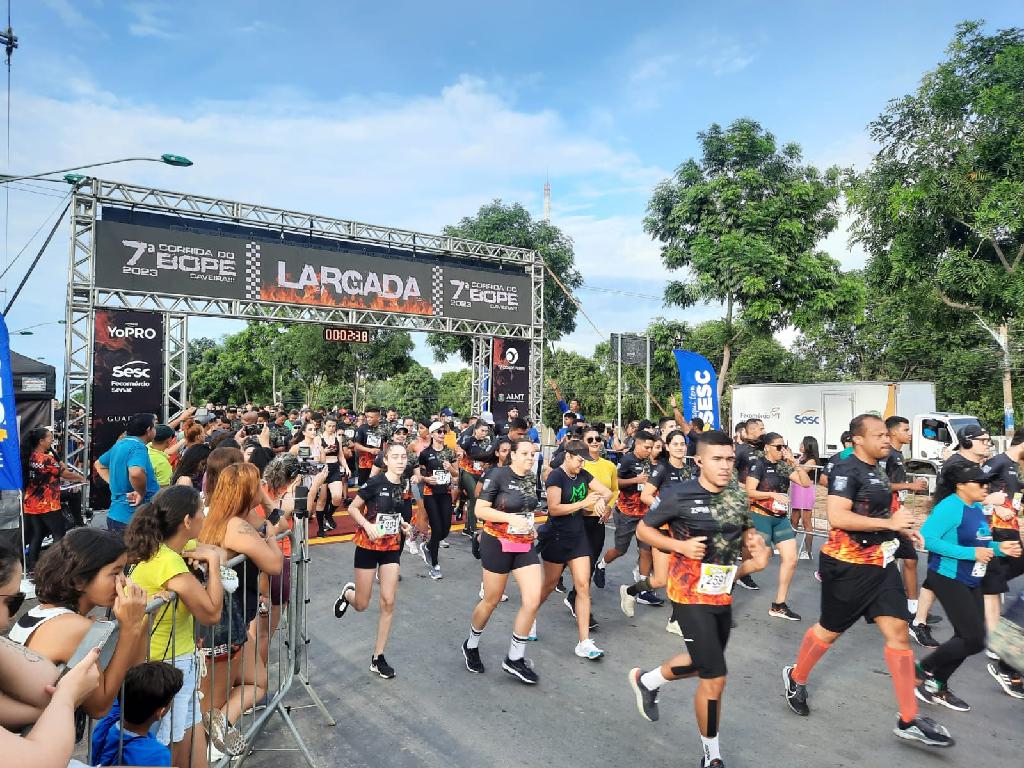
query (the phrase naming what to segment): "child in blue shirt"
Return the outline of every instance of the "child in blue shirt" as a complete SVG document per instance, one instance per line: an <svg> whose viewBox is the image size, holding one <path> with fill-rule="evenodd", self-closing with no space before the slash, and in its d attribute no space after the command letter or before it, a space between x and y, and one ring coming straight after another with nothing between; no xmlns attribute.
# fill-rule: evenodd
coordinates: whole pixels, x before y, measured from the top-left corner
<svg viewBox="0 0 1024 768"><path fill-rule="evenodd" d="M98 722L92 734L92 759L95 766L123 765L128 766L171 766L170 749L148 733L150 728L166 714L175 696L183 685L183 672L170 664L159 662L145 662L129 669L125 676L122 696L107 715Z"/></svg>

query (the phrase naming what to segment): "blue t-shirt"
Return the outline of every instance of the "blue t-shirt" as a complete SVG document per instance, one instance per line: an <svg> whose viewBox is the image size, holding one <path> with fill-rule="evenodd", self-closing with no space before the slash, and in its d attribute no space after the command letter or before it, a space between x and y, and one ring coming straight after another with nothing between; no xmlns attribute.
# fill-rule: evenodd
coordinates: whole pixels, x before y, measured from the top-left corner
<svg viewBox="0 0 1024 768"><path fill-rule="evenodd" d="M972 587L978 586L986 569L975 562L975 548L982 547L992 548L998 556L1004 555L994 540L981 504L966 504L955 492L935 505L921 529L928 552L928 569Z"/></svg>
<svg viewBox="0 0 1024 768"><path fill-rule="evenodd" d="M96 724L91 737L93 763L97 766L123 765L128 766L171 766L170 749L152 736L142 736L129 732L124 732L120 760L118 755L121 745L121 731L119 726L120 712L119 702L115 701L111 711Z"/></svg>
<svg viewBox="0 0 1024 768"><path fill-rule="evenodd" d="M139 438L129 436L118 441L105 453L99 459L99 463L108 469L110 477L111 503L108 513L109 518L121 523L129 523L135 508L126 501L126 494L134 490L129 480L129 469L133 467L141 467L145 469L147 477L146 492L143 502L147 501L160 490L146 446Z"/></svg>

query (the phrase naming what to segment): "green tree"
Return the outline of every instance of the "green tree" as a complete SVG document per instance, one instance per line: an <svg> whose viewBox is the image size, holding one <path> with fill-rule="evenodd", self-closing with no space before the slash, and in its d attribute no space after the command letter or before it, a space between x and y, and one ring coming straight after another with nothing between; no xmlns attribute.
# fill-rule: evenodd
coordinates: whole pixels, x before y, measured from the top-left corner
<svg viewBox="0 0 1024 768"><path fill-rule="evenodd" d="M597 421L606 415L604 396L607 379L607 374L595 359L567 350L559 349L554 351L546 350L544 368L549 382L556 382L566 399L578 399L584 415L591 421ZM557 400L550 391L545 393L542 420L545 425L558 429L562 423L561 413Z"/></svg>
<svg viewBox="0 0 1024 768"><path fill-rule="evenodd" d="M471 410L471 397L472 371L468 367L453 371L449 371L442 374L438 383L438 392L436 406L437 410L447 407L459 415L468 415Z"/></svg>
<svg viewBox="0 0 1024 768"><path fill-rule="evenodd" d="M445 235L534 250L538 252L551 272L557 275L569 292L582 285L583 278L575 266L572 240L549 221L534 221L528 212L520 203L506 204L498 199L480 208L475 216L463 218L458 224L445 227L443 231ZM575 330L577 307L547 272L544 284L544 331L546 340L557 340ZM445 334L428 334L428 343L438 361L443 361L453 354L459 354L462 360L468 363L472 363L472 342L470 337Z"/></svg>
<svg viewBox="0 0 1024 768"><path fill-rule="evenodd" d="M923 77L916 92L890 102L881 116L870 125L870 133L881 147L868 170L851 182L847 195L857 216L854 234L866 246L887 290L919 285L925 280L942 302L978 321L1002 350L1005 428L1013 424L1011 378L1013 367L1010 334L1024 307L1024 30L1015 28L984 35L981 22L960 23L945 60Z"/></svg>
<svg viewBox="0 0 1024 768"><path fill-rule="evenodd" d="M826 317L855 317L863 304L860 282L840 271L839 264L816 246L837 226L840 170L833 167L822 173L813 166L803 164L800 147L792 142L778 149L775 137L751 119L739 119L725 129L715 123L699 135L703 157L685 161L671 178L660 183L653 192L644 222L645 230L660 241L663 262L669 269L688 269L691 279L671 282L665 290L666 304L689 307L701 302L723 303L725 336L720 350L719 391L724 391L734 347L746 329L763 334L791 325L800 328L812 326Z"/></svg>
<svg viewBox="0 0 1024 768"><path fill-rule="evenodd" d="M269 401L271 397L271 381L257 355L272 343L276 331L272 325L264 323L251 323L239 333L229 335L211 347L207 343L198 363L189 367L189 389L191 399L196 402L235 403L254 401Z"/></svg>

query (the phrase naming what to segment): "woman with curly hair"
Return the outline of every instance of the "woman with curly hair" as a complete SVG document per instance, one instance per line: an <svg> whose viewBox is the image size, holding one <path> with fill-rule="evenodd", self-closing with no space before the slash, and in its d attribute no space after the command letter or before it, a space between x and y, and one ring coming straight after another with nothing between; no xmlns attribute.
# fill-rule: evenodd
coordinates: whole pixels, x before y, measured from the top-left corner
<svg viewBox="0 0 1024 768"><path fill-rule="evenodd" d="M125 546L117 534L94 528L79 528L70 532L41 557L35 570L35 587L39 603L20 618L9 633L9 639L24 646L56 664L67 664L95 621L87 615L96 607L112 608L119 625L119 633L111 659L103 671L99 685L82 704L86 713L95 719L105 715L116 698L125 674L130 667L144 659L146 639L146 591L123 576L127 560Z"/></svg>

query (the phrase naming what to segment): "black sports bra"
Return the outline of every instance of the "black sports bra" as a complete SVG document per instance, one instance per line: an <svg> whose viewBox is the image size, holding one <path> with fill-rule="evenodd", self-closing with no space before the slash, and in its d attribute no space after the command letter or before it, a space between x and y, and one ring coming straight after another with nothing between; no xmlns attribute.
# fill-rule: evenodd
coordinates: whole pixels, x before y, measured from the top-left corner
<svg viewBox="0 0 1024 768"><path fill-rule="evenodd" d="M321 435L321 442L324 456L335 456L339 455L340 446L340 442L336 436L333 444L327 443Z"/></svg>

